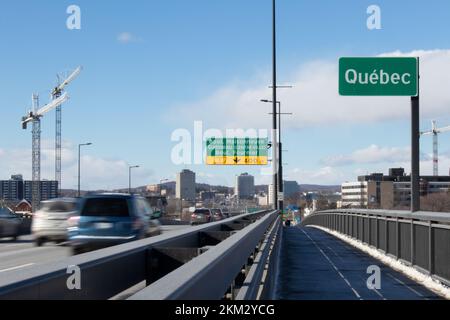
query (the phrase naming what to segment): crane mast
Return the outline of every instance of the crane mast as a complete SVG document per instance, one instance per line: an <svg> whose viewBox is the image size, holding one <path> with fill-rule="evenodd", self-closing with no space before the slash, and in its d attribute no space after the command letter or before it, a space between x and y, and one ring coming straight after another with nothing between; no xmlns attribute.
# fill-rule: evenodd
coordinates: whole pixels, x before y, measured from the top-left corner
<svg viewBox="0 0 450 320"><path fill-rule="evenodd" d="M450 130L450 126L442 128L438 128L437 126L437 122L433 120L432 123L432 128L430 131L422 132L421 135L432 135L433 137L433 175L435 176L439 176L439 152L438 135L445 132L449 132Z"/></svg>
<svg viewBox="0 0 450 320"><path fill-rule="evenodd" d="M62 105L56 106L55 123L55 179L58 183L58 195L60 195L62 178ZM65 80L61 82L58 75L58 86L53 90L52 95L53 100L60 98L66 86L70 84L82 71L82 67L80 66L73 71Z"/></svg>
<svg viewBox="0 0 450 320"><path fill-rule="evenodd" d="M32 207L32 211L35 212L39 209L41 197L41 118L48 112L59 106L63 103L68 100L68 96L66 93L38 110L39 106L39 97L36 93L32 95L32 110L23 117L21 123L23 129L27 129L27 124L32 123L32 182L31 189Z"/></svg>
<svg viewBox="0 0 450 320"><path fill-rule="evenodd" d="M35 212L39 209L41 196L40 187L41 152L41 123L40 116L34 116L32 122L32 187L31 185L32 192L32 211ZM32 98L33 104L33 112L34 114L39 107L39 97L37 94L33 94Z"/></svg>
<svg viewBox="0 0 450 320"><path fill-rule="evenodd" d="M61 192L62 168L62 107L61 105L56 108L56 112L55 135L55 179L58 183L58 189L57 192L59 197ZM61 96L61 91L54 96L55 100Z"/></svg>

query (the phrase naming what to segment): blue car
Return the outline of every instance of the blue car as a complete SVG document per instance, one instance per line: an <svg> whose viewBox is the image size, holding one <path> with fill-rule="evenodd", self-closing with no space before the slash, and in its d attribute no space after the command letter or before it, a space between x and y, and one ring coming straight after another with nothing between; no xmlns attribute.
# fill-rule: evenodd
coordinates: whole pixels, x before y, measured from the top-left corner
<svg viewBox="0 0 450 320"><path fill-rule="evenodd" d="M125 194L100 194L86 197L81 200L79 206L78 215L69 218L68 238L74 254L78 254L89 251L143 239L150 236L161 234L161 226L159 222L153 215L153 211L149 203L145 198L137 196Z"/></svg>

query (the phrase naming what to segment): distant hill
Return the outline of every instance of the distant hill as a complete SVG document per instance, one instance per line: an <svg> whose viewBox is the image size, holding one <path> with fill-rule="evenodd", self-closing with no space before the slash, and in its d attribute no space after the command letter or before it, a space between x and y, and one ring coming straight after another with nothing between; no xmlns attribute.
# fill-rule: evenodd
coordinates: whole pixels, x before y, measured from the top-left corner
<svg viewBox="0 0 450 320"><path fill-rule="evenodd" d="M303 184L301 185L300 186L300 191L303 192L319 192L332 193L341 192L341 186L339 185L317 185L307 184Z"/></svg>
<svg viewBox="0 0 450 320"><path fill-rule="evenodd" d="M197 182L196 187L197 192L207 191L211 191L219 193L228 194L232 193L233 192L233 188L225 186L216 186L203 183L198 183Z"/></svg>
<svg viewBox="0 0 450 320"><path fill-rule="evenodd" d="M300 192L309 192L332 193L341 192L341 186L337 185L323 185L301 184L300 187ZM197 192L206 191L212 191L220 193L231 194L233 193L234 188L225 186L218 186L202 183L197 183L196 188ZM175 194L176 182L168 182L162 184L163 188L167 190L169 194ZM65 189L67 190L62 190L62 197L73 197L77 195L77 191L75 190ZM268 193L268 185L256 185L255 187L256 193ZM146 193L146 186L140 186L142 187L133 188L131 192L138 193ZM112 190L112 192L127 193L129 189L120 189ZM109 192L105 190L96 190L89 192L94 193ZM82 195L86 193L86 191L82 191Z"/></svg>
<svg viewBox="0 0 450 320"><path fill-rule="evenodd" d="M268 185L256 185L255 187L256 193L268 193Z"/></svg>

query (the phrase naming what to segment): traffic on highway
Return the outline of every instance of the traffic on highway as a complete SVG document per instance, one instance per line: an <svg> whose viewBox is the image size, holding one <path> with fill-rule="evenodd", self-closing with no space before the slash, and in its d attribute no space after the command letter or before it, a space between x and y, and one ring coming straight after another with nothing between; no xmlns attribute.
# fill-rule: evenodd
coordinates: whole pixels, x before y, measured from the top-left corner
<svg viewBox="0 0 450 320"><path fill-rule="evenodd" d="M51 263L78 254L112 246L185 229L190 227L191 221L173 221L173 224L168 225L168 220L157 211L153 210L147 198L132 195L107 193L94 195L79 199L70 198L53 199L42 203L41 209L34 214L32 218L24 218L4 208L0 208L0 276L6 276L7 272L29 268L40 264ZM165 220L164 226L159 220ZM206 223L211 221L202 221Z"/></svg>
<svg viewBox="0 0 450 320"><path fill-rule="evenodd" d="M131 305L126 316L159 317L151 302L171 303L160 319L243 318L250 316L278 319L306 317L307 312L299 301L450 300L450 55L450 0L377 0L318 1L312 0L163 0L105 1L3 0L0 9L0 237L0 316L8 319L2 301L62 300L67 301L145 301L143 313L137 313ZM27 308L45 320L49 314L65 318L51 307L41 312L21 306L12 311L15 317ZM328 310L335 314L342 305L328 308L312 304L312 315ZM366 317L347 306L344 312ZM90 315L86 308L66 308L67 313L76 309ZM284 301L296 301L286 308Z"/></svg>

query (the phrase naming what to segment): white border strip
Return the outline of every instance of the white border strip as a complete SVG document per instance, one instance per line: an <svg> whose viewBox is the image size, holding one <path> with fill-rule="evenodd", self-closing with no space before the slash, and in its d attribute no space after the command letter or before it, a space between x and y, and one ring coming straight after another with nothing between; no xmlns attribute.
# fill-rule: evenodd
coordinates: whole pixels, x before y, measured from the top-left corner
<svg viewBox="0 0 450 320"><path fill-rule="evenodd" d="M430 290L448 300L450 300L450 288L430 276L423 273L393 258L386 255L374 248L350 237L329 229L323 227L311 225L307 227L313 227L328 233L362 251L408 277Z"/></svg>
<svg viewBox="0 0 450 320"><path fill-rule="evenodd" d="M16 270L32 266L34 265L34 263L30 263L28 264L22 265L14 267L13 267L6 269L0 270L0 273L2 273Z"/></svg>

